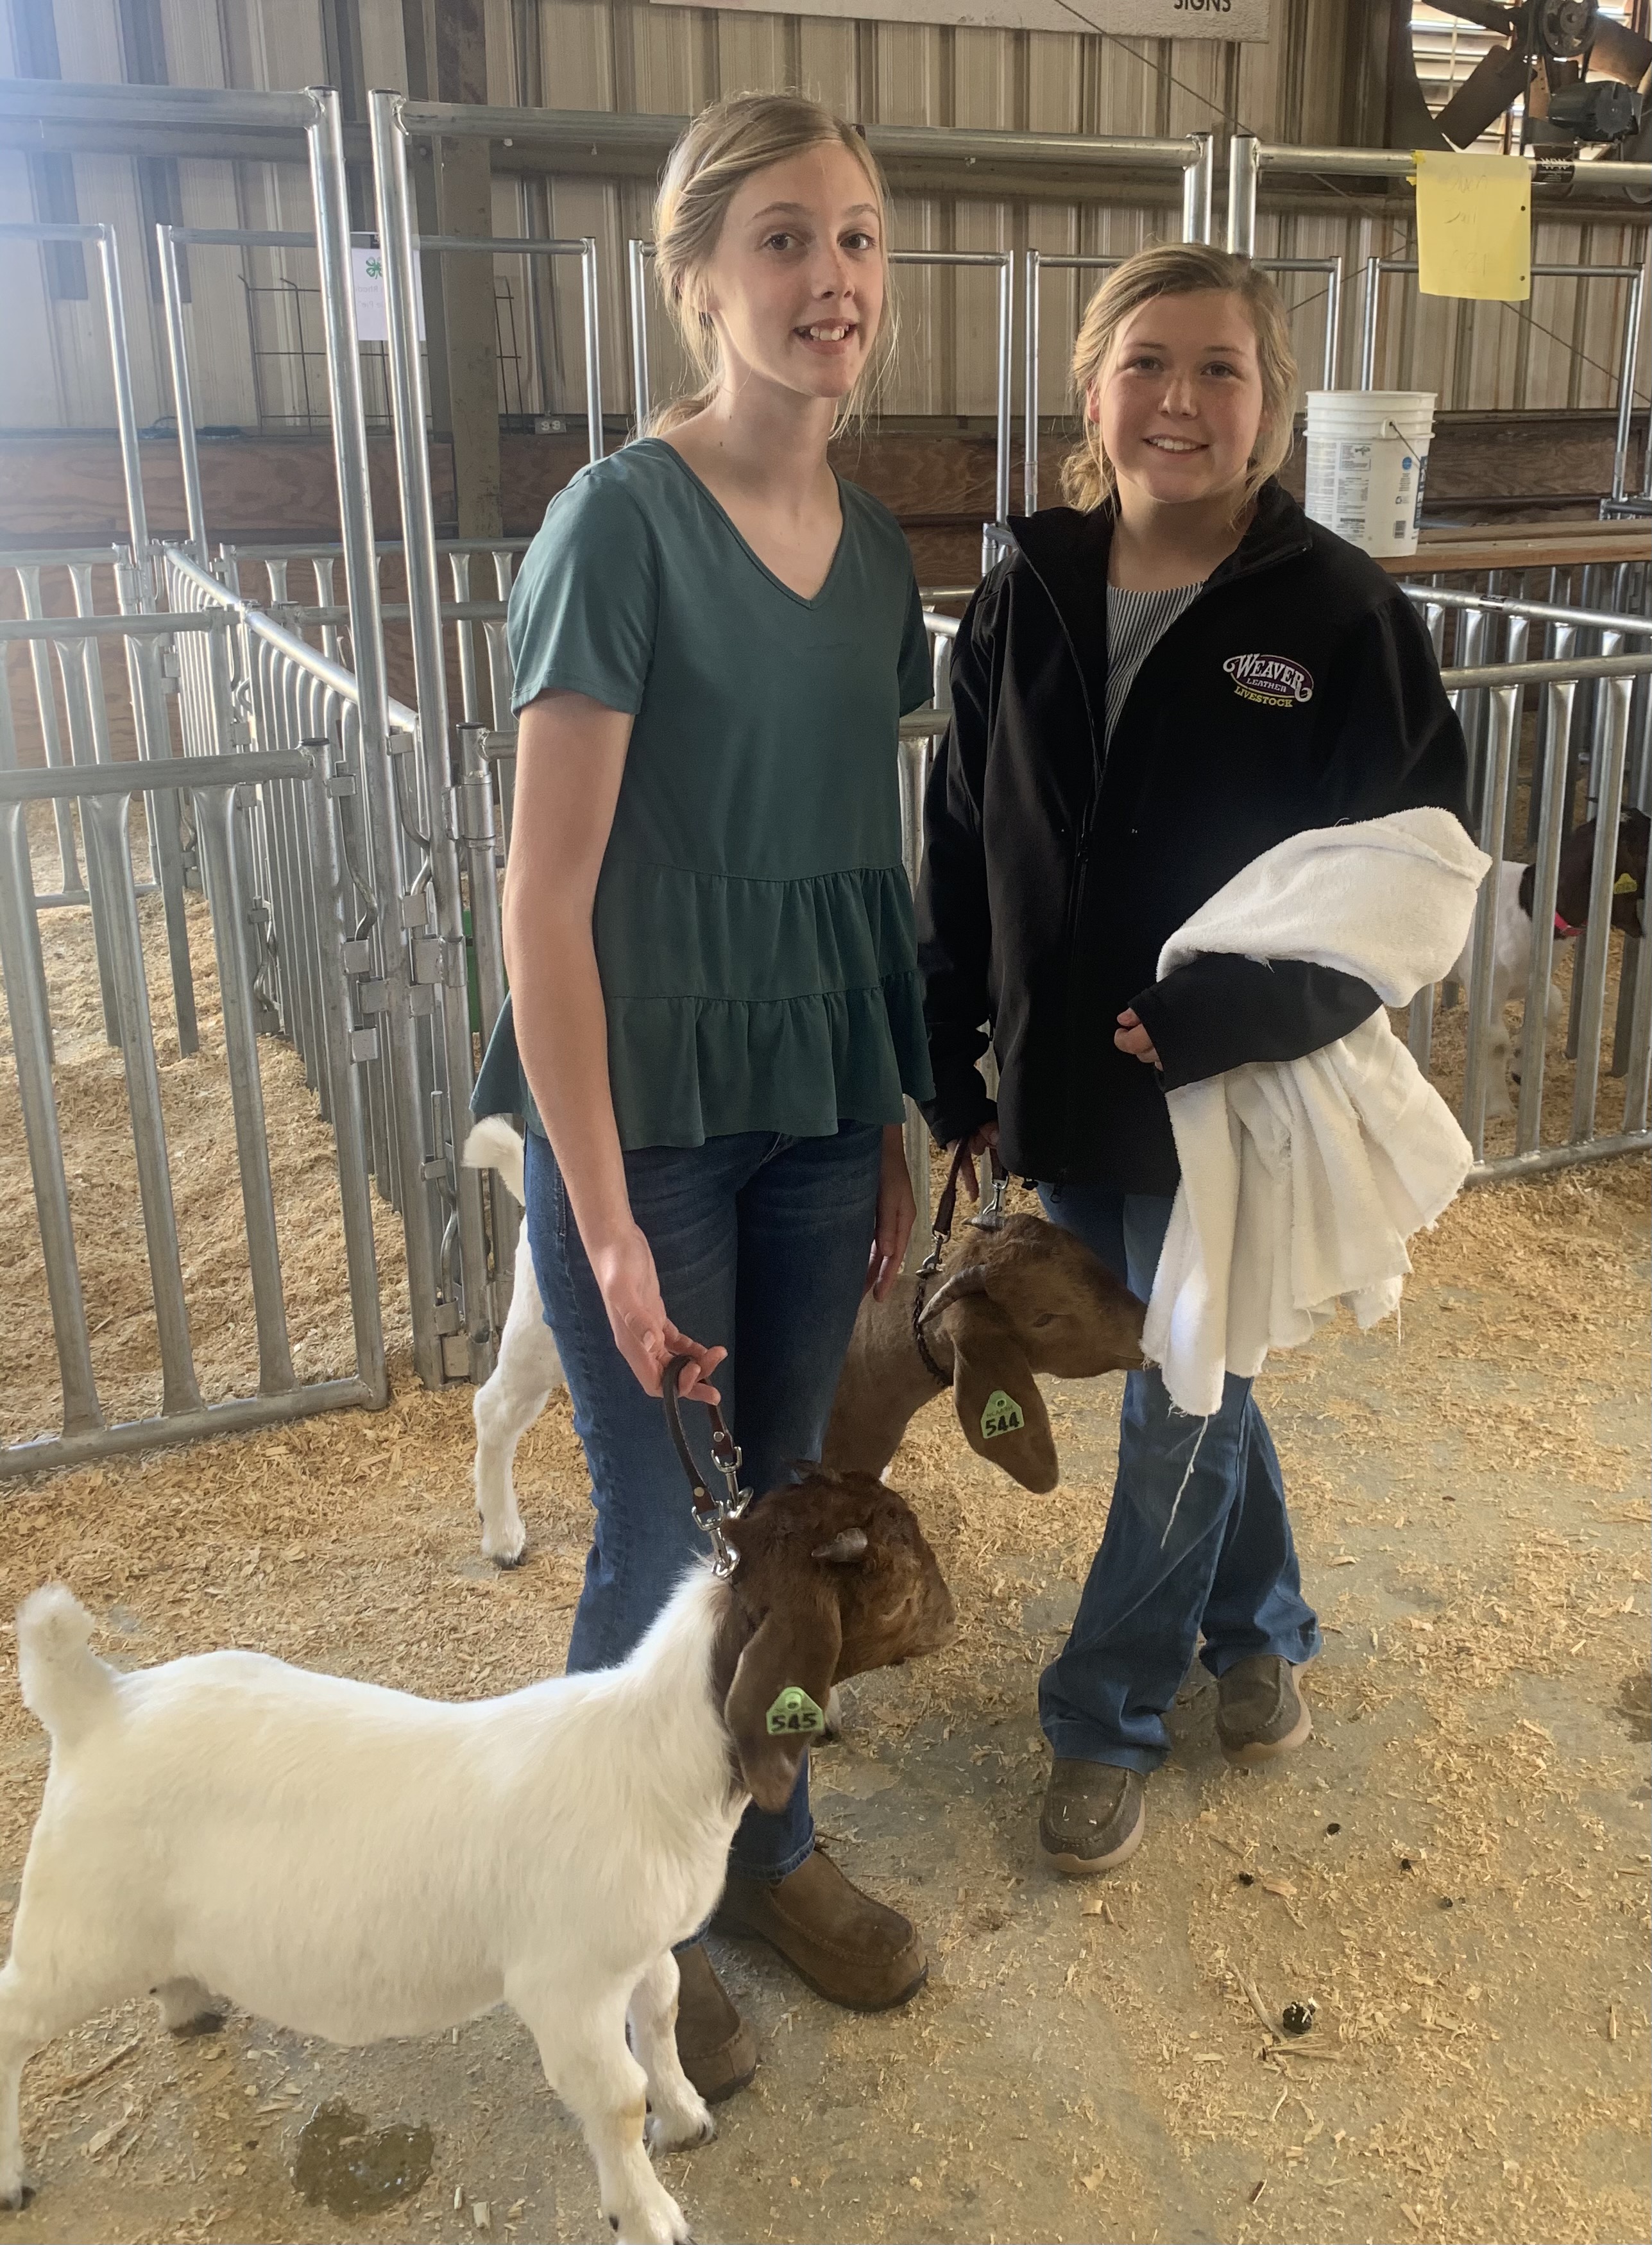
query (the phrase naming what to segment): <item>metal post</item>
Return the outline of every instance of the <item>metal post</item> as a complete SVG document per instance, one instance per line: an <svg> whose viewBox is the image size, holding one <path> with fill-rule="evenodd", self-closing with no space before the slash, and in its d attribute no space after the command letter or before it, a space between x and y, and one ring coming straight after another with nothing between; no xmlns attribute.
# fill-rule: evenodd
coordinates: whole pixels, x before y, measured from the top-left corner
<svg viewBox="0 0 1652 2245"><path fill-rule="evenodd" d="M29 642L30 660L46 763L51 767L64 763L55 698L51 685L50 657L44 640L34 639ZM65 899L73 899L82 885L71 805L63 798L55 798L53 805L59 854L61 888ZM38 566L18 564L17 569L24 619L44 618ZM15 761L15 749L6 761Z"/></svg>
<svg viewBox="0 0 1652 2245"><path fill-rule="evenodd" d="M1342 257L1338 253L1329 261L1330 268L1327 277L1326 331L1324 357L1324 386L1328 390L1336 387L1339 363L1344 266Z"/></svg>
<svg viewBox="0 0 1652 2245"><path fill-rule="evenodd" d="M0 970L3 975L23 1117L63 1390L64 1434L89 1431L103 1425L93 1375L52 1082L52 1055L48 999L34 905L24 804L0 805ZM9 702L0 693L0 763L15 763Z"/></svg>
<svg viewBox="0 0 1652 2245"><path fill-rule="evenodd" d="M644 240L633 238L627 241L627 289L630 320L631 363L634 435L646 434L652 410L647 336L647 261L652 254L653 244Z"/></svg>
<svg viewBox="0 0 1652 2245"><path fill-rule="evenodd" d="M1620 363L1618 405L1612 490L1614 500L1627 495L1632 431L1635 376L1648 270L1652 270L1652 230L1649 230L1647 266L1635 273L1629 284L1628 310ZM1652 434L1649 434L1649 453L1652 455Z"/></svg>
<svg viewBox="0 0 1652 2245"><path fill-rule="evenodd" d="M1012 359L1013 267L1012 253L1005 252L999 269L999 331L997 361L997 456L995 465L995 524L1006 524L1010 510Z"/></svg>
<svg viewBox="0 0 1652 2245"><path fill-rule="evenodd" d="M1594 1130L1619 823L1633 681L1613 677L1600 682L1608 702L1605 739L1598 769L1599 783L1595 803L1596 829L1588 917L1574 973L1581 982L1582 996L1578 1027L1571 1136L1574 1143L1589 1138Z"/></svg>
<svg viewBox="0 0 1652 2245"><path fill-rule="evenodd" d="M161 892L180 1056L189 1057L199 1049L199 1034L185 901L180 798L174 790L145 793L155 880ZM125 653L139 756L147 761L169 755L171 747L166 698L158 667L160 648L153 639L135 634L125 640ZM141 613L141 576L135 564L122 560L114 566L122 613Z"/></svg>
<svg viewBox="0 0 1652 2245"><path fill-rule="evenodd" d="M397 870L397 822L389 759L389 716L350 258L350 244L339 97L333 89L309 88L314 111L306 139L315 208L353 663L358 690L360 776L371 811L374 881L386 1003L383 1018L389 1046L389 1128L395 1135L403 1197L416 1369L426 1386L440 1386L444 1377L436 1319L437 1262L424 1175L425 1140Z"/></svg>
<svg viewBox="0 0 1652 2245"><path fill-rule="evenodd" d="M1359 389L1370 391L1376 387L1377 324L1383 262L1379 256L1368 259L1365 264L1359 357Z"/></svg>
<svg viewBox="0 0 1652 2245"><path fill-rule="evenodd" d="M103 277L118 432L133 559L139 567L145 610L152 606L152 583L150 566L149 539L117 246L112 227L105 222L97 227L98 252Z"/></svg>
<svg viewBox="0 0 1652 2245"><path fill-rule="evenodd" d="M190 550L202 567L207 565L207 539L186 331L182 309L177 228L161 224L157 228L163 300Z"/></svg>
<svg viewBox="0 0 1652 2245"><path fill-rule="evenodd" d="M1039 437L1039 386L1040 254L1035 248L1026 251L1024 267L1024 506L1028 515L1037 511Z"/></svg>
<svg viewBox="0 0 1652 2245"><path fill-rule="evenodd" d="M1495 946L1495 914L1521 688L1516 685L1487 688L1491 704L1490 750L1485 771L1480 823L1480 846L1491 859L1476 905L1466 1041L1466 1064L1462 1122L1477 1162L1483 1157L1487 1075L1490 1005Z"/></svg>
<svg viewBox="0 0 1652 2245"><path fill-rule="evenodd" d="M594 463L604 456L598 251L595 237L581 237L581 280L589 459Z"/></svg>
<svg viewBox="0 0 1652 2245"><path fill-rule="evenodd" d="M1195 132L1187 136L1194 148L1184 170L1182 220L1184 241L1208 245L1212 237L1214 136L1210 132Z"/></svg>
<svg viewBox="0 0 1652 2245"><path fill-rule="evenodd" d="M473 1082L473 1061L466 988L466 957L457 851L450 815L451 764L438 572L429 476L424 391L415 312L418 286L405 139L396 116L399 96L380 90L369 101L381 248L384 265L389 382L395 431L419 727L417 748L430 819L430 859L442 954L442 980L437 989L450 1146L436 1151L445 1161L458 1219L458 1274L470 1343L469 1373L482 1376L491 1365L491 1323L479 1175L457 1159Z"/></svg>
<svg viewBox="0 0 1652 2245"><path fill-rule="evenodd" d="M1258 137L1250 133L1235 132L1230 142L1227 234L1227 248L1235 254L1254 255L1258 172L1257 161Z"/></svg>
<svg viewBox="0 0 1652 2245"><path fill-rule="evenodd" d="M347 765L304 789L316 885L321 995L332 1087L332 1109L358 1374L378 1405L389 1401L369 1175L362 1073L351 1061L349 1009L342 967L342 948L351 918L345 876L328 789L353 782Z"/></svg>

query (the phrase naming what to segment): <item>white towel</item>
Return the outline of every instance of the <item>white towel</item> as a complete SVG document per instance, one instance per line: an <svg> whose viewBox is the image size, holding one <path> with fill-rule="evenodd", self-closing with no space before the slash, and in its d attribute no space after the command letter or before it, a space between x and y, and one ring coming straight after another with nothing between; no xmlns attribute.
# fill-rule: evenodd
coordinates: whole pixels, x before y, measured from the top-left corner
<svg viewBox="0 0 1652 2245"><path fill-rule="evenodd" d="M1180 1409L1203 1417L1220 1408L1224 1370L1254 1377L1269 1349L1300 1345L1345 1301L1363 1329L1396 1309L1411 1265L1405 1242L1417 1228L1432 1226L1459 1190L1473 1158L1466 1137L1379 1010L1347 1037L1292 1063L1251 1063L1167 1095L1182 1174L1146 1319L1143 1345ZM1206 953L1306 960L1362 977L1394 1007L1446 973L1466 942L1487 860L1449 812L1426 807L1368 822L1306 831L1265 852L1225 885L1164 945L1159 977Z"/></svg>

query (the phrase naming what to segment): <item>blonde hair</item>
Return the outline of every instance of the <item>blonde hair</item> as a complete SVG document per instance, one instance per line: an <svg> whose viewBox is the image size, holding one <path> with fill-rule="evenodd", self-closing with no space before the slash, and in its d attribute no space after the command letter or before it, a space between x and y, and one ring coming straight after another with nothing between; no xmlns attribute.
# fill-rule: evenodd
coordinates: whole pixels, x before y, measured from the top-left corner
<svg viewBox="0 0 1652 2245"><path fill-rule="evenodd" d="M1091 386L1102 379L1124 323L1141 305L1161 296L1212 292L1232 293L1242 300L1254 332L1263 398L1263 417L1244 484L1242 504L1248 504L1287 458L1291 446L1297 374L1284 303L1274 281L1245 258L1202 243L1152 244L1120 264L1098 287L1086 309L1071 362L1073 382L1082 411ZM1100 424L1085 414L1082 442L1063 461L1060 480L1063 494L1074 507L1090 512L1114 499L1117 475L1102 446Z"/></svg>
<svg viewBox="0 0 1652 2245"><path fill-rule="evenodd" d="M727 95L700 112L674 146L666 166L654 212L655 261L658 278L688 356L702 379L699 390L674 399L649 417L649 433L660 435L709 406L721 382L721 368L714 327L705 307L706 274L718 247L730 201L741 186L761 171L813 147L836 142L853 154L867 178L878 216L879 255L884 279L884 308L875 346L838 417L838 426L860 411L886 369L894 344L894 318L889 295L888 196L880 168L857 129L820 104L798 95L749 93Z"/></svg>

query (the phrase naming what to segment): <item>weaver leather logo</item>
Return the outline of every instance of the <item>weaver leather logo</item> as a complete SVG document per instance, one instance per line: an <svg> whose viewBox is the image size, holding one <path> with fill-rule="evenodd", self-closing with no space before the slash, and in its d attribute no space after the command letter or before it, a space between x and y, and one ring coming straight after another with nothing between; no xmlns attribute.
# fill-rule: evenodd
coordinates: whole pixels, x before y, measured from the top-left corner
<svg viewBox="0 0 1652 2245"><path fill-rule="evenodd" d="M1311 675L1303 666L1287 658L1260 653L1252 653L1229 658L1222 666L1241 696L1265 706L1283 709L1310 701L1314 688Z"/></svg>

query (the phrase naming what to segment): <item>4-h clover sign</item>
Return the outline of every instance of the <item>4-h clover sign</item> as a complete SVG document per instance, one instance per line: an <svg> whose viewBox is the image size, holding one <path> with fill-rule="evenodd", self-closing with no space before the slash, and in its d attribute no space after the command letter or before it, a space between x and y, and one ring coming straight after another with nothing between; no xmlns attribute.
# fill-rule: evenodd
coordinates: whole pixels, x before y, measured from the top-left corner
<svg viewBox="0 0 1652 2245"><path fill-rule="evenodd" d="M362 343L385 343L389 339L383 251L376 247L353 247L351 253L353 289L358 341ZM424 339L423 303L421 291L417 309L417 332L421 343Z"/></svg>

